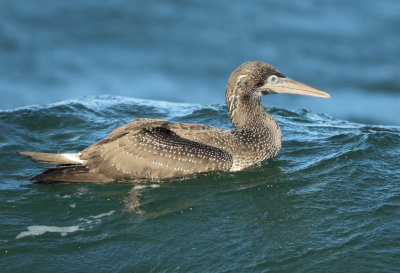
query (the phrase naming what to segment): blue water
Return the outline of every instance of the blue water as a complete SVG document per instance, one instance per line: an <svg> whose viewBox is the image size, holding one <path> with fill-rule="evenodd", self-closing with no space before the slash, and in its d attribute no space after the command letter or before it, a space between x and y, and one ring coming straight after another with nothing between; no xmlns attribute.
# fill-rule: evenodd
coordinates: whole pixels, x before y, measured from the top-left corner
<svg viewBox="0 0 400 273"><path fill-rule="evenodd" d="M396 1L219 1L214 3L201 1L68 1L32 0L22 1L0 0L0 267L3 272L335 272L398 272L400 267L400 76L400 2ZM25 150L51 152L75 152L104 137L113 129L138 117L164 118L174 122L200 123L227 129L231 127L224 102L225 84L230 73L243 61L262 60L271 63L287 76L327 91L333 96L330 100L284 95L267 96L262 100L267 109L277 120L283 132L283 147L277 158L240 172L219 174L188 180L141 186L125 184L35 185L26 179L40 171L39 165L14 152Z"/></svg>
<svg viewBox="0 0 400 273"><path fill-rule="evenodd" d="M311 0L299 1L221 1L210 3L198 0L182 1L104 1L100 4L96 1L77 1L27 0L22 3L11 0L0 0L0 109L10 109L20 106L47 103L88 95L108 94L169 101L209 104L214 103L223 103L225 86L228 75L241 63L250 60L261 60L269 62L289 76L333 93L332 100L317 103L301 97L277 96L269 99L268 104L288 108L306 108L314 111L327 113L339 118L366 123L399 125L400 65L400 2L393 0L315 1Z"/></svg>
<svg viewBox="0 0 400 273"><path fill-rule="evenodd" d="M2 172L0 198L0 266L7 272L23 272L32 268L41 272L68 271L72 268L80 272L172 272L278 271L325 272L396 272L399 266L400 214L400 171L397 164L400 151L400 126L362 125L303 110L268 109L277 119L283 134L283 148L277 158L240 172L219 174L190 180L136 186L127 184L37 185L25 180L31 175L39 172L37 164L13 152L20 150L38 150L50 152L67 152L79 150L107 134L111 129L142 115L165 118L175 122L191 121L226 128L231 127L224 105L207 105L181 104L106 96L102 97L87 97L44 106L28 107L0 113L2 132L1 163Z"/></svg>

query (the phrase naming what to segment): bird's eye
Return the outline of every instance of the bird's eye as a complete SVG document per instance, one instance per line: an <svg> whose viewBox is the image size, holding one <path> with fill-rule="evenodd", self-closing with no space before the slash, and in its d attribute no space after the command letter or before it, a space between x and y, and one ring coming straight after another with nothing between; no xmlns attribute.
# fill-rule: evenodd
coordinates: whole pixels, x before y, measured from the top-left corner
<svg viewBox="0 0 400 273"><path fill-rule="evenodd" d="M272 84L274 84L278 83L279 79L279 77L275 75L271 75L268 79L268 82Z"/></svg>

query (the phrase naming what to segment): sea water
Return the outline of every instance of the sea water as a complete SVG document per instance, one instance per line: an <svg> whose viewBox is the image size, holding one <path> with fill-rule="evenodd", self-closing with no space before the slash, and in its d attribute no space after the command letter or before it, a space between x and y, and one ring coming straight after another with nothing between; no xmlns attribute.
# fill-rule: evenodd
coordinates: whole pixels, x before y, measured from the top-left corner
<svg viewBox="0 0 400 273"><path fill-rule="evenodd" d="M31 184L29 177L41 171L40 166L15 151L75 152L104 137L114 128L141 116L165 118L173 122L190 122L230 129L231 125L224 105L205 105L172 103L120 97L101 96L83 98L47 105L35 106L0 112L1 139L0 156L1 175L0 186L0 265L4 272L44 271L115 272L225 272L300 271L341 272L346 271L359 272L380 271L395 272L399 264L400 216L400 173L398 162L400 151L400 128L396 126L363 125L304 110L267 109L277 120L283 135L282 149L278 157L239 172L213 174L195 179L154 184L57 184L49 185Z"/></svg>

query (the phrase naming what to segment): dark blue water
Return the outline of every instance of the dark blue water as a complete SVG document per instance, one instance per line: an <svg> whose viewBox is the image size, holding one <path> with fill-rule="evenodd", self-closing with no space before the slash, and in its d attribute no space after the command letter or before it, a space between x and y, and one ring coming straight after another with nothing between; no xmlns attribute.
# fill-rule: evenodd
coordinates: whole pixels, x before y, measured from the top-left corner
<svg viewBox="0 0 400 273"><path fill-rule="evenodd" d="M280 108L267 109L277 118L283 134L283 148L277 158L240 172L219 174L195 179L137 186L126 184L37 185L25 180L31 175L39 172L37 164L13 152L23 150L38 150L50 152L64 152L77 151L107 134L111 129L142 115L165 118L175 122L189 121L226 128L230 127L226 106L218 105L206 106L141 100L108 96L104 97L87 97L46 106L28 107L0 113L1 138L0 245L0 266L7 272L23 272L32 268L41 272L67 271L92 272L172 272L225 272L229 271L328 272L396 272L399 266L400 218L400 171L398 167L398 156L400 152L400 126L362 125L303 110L290 111Z"/></svg>
<svg viewBox="0 0 400 273"><path fill-rule="evenodd" d="M0 0L0 268L5 272L337 272L398 272L400 265L400 117L400 1L220 1L215 3L200 1L64 1L34 0L22 1ZM75 152L104 137L113 129L138 117L164 118L176 122L200 123L223 128L231 128L224 103L225 84L230 73L242 62L255 59L269 62L289 77L328 91L333 96L330 100L284 95L268 96L262 100L269 111L277 120L283 132L283 147L277 158L240 172L220 174L190 180L140 186L125 184L93 185L33 185L26 179L40 171L37 164L15 153L22 150L50 152Z"/></svg>

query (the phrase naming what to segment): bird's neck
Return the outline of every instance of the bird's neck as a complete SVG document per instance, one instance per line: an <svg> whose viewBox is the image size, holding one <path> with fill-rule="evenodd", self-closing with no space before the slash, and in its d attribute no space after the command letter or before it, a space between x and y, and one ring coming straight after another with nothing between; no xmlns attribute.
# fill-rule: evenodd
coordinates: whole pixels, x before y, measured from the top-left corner
<svg viewBox="0 0 400 273"><path fill-rule="evenodd" d="M266 112L261 103L259 99L249 100L241 99L243 100L237 100L235 106L228 105L230 117L231 121L234 126L236 130L265 129L272 132L276 132L280 134L280 130L275 120L271 115Z"/></svg>
<svg viewBox="0 0 400 273"><path fill-rule="evenodd" d="M234 161L231 170L240 170L256 163L277 155L281 147L282 135L279 127L274 118L265 111L259 99L252 101L237 101L235 106L228 104L229 112L232 123L235 128L232 132L235 137L229 147L234 147L230 151L233 156Z"/></svg>

